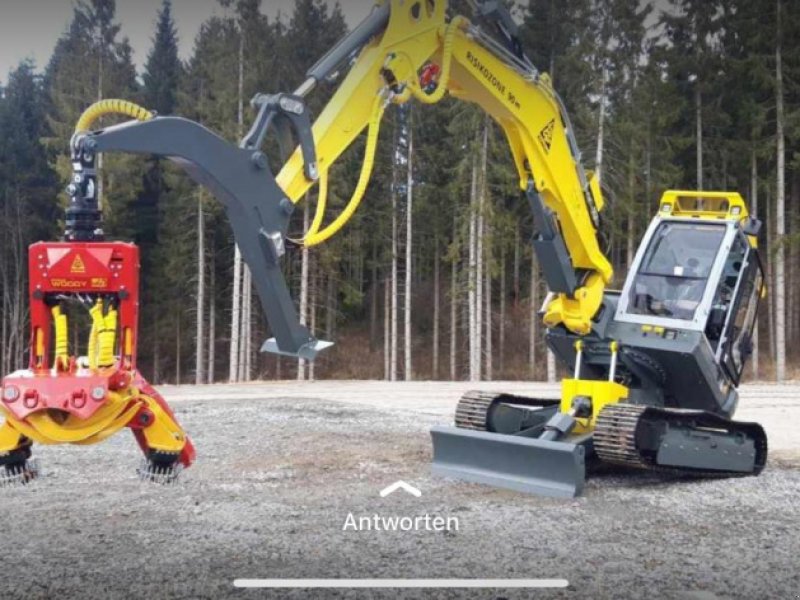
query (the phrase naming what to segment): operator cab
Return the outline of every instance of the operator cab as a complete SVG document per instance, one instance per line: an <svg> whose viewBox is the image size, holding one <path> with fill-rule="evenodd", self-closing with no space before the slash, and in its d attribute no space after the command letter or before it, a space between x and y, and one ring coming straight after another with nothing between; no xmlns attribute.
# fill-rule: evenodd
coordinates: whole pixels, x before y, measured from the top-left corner
<svg viewBox="0 0 800 600"><path fill-rule="evenodd" d="M661 200L661 208L646 233L623 288L615 317L617 321L657 327L675 337L682 331L702 332L716 359L735 383L739 381L745 360L752 350L751 338L757 312L757 305L763 290L763 272L754 240L759 223L747 218L745 203L738 194L722 193L670 192Z"/></svg>

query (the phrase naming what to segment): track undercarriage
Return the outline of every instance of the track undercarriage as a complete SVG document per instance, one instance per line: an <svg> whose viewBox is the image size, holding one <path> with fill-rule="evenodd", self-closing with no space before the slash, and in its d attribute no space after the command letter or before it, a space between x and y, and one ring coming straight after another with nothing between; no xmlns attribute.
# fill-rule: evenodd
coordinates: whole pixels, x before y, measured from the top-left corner
<svg viewBox="0 0 800 600"><path fill-rule="evenodd" d="M462 397L456 408L455 427L436 427L432 429L435 474L542 495L568 497L579 495L584 485L588 463L594 461L647 470L708 477L756 475L764 468L767 455L767 439L762 427L754 423L737 422L705 411L655 407L623 402L607 405L600 411L592 433L548 436L548 424L558 413L560 400L531 398L471 390Z"/></svg>

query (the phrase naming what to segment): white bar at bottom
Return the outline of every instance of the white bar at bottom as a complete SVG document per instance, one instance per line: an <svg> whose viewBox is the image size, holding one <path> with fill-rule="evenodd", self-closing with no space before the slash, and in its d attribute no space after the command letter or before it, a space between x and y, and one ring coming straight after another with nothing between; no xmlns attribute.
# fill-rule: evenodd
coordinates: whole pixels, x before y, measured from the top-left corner
<svg viewBox="0 0 800 600"><path fill-rule="evenodd" d="M357 588L505 588L565 588L569 585L567 579L234 579L234 586L238 588L306 588L310 589Z"/></svg>

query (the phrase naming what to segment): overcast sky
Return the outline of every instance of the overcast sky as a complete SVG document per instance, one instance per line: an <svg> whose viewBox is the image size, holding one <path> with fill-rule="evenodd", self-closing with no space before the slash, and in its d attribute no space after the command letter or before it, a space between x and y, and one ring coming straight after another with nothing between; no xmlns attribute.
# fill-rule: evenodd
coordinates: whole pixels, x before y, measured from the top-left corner
<svg viewBox="0 0 800 600"><path fill-rule="evenodd" d="M58 38L66 29L72 17L75 0L0 0L0 82L5 82L8 72L24 58L32 58L40 70L45 67ZM117 21L122 27L121 34L129 37L134 53L134 60L140 72L150 47L157 13L162 0L117 0ZM213 14L223 14L217 0L173 0L173 10L178 30L181 58L186 59L190 56L195 38L202 23ZM375 0L339 0L350 27L356 24L371 10ZM280 10L288 19L295 0L262 0L262 9L270 16L275 16Z"/></svg>
<svg viewBox="0 0 800 600"><path fill-rule="evenodd" d="M6 81L8 72L25 58L32 58L40 71L46 66L58 38L67 29L72 17L75 0L0 0L0 84ZM121 26L121 34L129 38L134 52L134 60L140 74L150 48L157 12L163 0L116 0L117 10L117 21ZM195 38L202 23L214 14L224 14L217 0L173 0L173 11L178 30L181 59L187 59L191 54ZM353 27L367 15L374 4L374 0L339 0L349 26ZM262 0L262 10L272 18L280 12L288 19L294 5L294 0ZM665 4L664 0L655 0L656 7Z"/></svg>

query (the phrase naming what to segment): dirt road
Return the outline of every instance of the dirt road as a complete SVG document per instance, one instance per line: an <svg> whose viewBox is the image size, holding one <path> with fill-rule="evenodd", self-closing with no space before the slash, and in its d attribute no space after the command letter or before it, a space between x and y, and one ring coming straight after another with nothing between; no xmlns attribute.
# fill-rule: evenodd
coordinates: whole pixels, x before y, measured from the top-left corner
<svg viewBox="0 0 800 600"><path fill-rule="evenodd" d="M258 385L161 387L198 448L198 461L175 487L140 484L133 475L140 455L127 431L99 446L35 448L45 474L32 486L1 490L0 526L7 558L0 584L1 598L433 598L642 598L797 598L800 594L800 502L800 440L793 431L800 420L800 386L745 385L737 418L762 422L770 435L770 461L761 477L703 481L618 471L606 472L588 481L583 497L567 501L534 497L434 478L429 473L431 424L450 422L456 400L469 383L287 382ZM236 589L235 578L368 578L565 578L570 586L562 590L407 591L273 591ZM458 519L457 531L356 531L343 529L350 515L358 517L437 517ZM556 396L555 386L493 383L480 388ZM379 491L400 478L423 491L419 498L400 492L381 499Z"/></svg>

